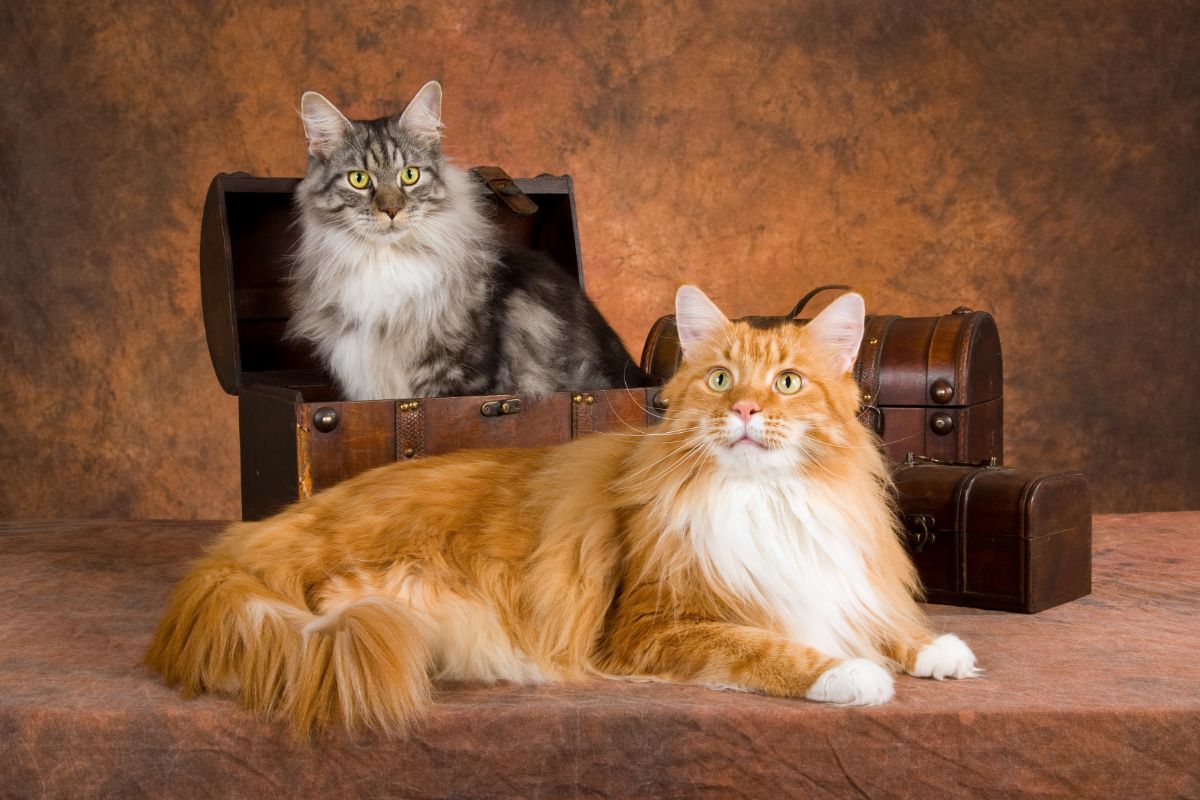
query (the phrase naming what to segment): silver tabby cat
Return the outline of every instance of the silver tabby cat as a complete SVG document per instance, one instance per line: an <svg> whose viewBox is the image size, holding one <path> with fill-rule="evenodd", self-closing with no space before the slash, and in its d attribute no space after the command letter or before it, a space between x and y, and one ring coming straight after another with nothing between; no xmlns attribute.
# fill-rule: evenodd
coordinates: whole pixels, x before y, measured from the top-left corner
<svg viewBox="0 0 1200 800"><path fill-rule="evenodd" d="M544 256L505 247L488 215L483 186L447 161L441 150L441 86L427 82L400 115L369 121L351 121L323 96L310 91L302 97L301 108L309 153L307 174L295 193L302 233L291 280L292 315L288 335L309 341L348 400L511 392L539 394L560 390L636 385L644 379L614 332L566 272Z"/></svg>

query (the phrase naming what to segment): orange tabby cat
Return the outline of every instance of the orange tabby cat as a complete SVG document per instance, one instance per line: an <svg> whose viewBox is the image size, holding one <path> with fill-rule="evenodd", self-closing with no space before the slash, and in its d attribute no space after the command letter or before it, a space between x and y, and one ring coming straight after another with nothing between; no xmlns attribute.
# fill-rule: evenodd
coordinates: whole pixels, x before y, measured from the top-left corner
<svg viewBox="0 0 1200 800"><path fill-rule="evenodd" d="M788 325L766 331L728 320L698 289L684 285L677 295L677 321L685 362L664 390L670 410L661 426L635 435L597 434L549 449L472 451L380 468L356 477L261 522L234 524L176 588L146 661L189 696L204 691L229 692L264 717L286 717L302 731L340 719L348 726L400 731L428 703L432 677L533 682L595 676L650 676L844 704L880 704L893 697L892 669L923 677L967 677L976 673L972 651L952 634L935 638L915 600L916 574L899 541L886 471L873 436L855 418L858 395L850 370L862 336L863 302L857 294L843 295L804 328Z"/></svg>

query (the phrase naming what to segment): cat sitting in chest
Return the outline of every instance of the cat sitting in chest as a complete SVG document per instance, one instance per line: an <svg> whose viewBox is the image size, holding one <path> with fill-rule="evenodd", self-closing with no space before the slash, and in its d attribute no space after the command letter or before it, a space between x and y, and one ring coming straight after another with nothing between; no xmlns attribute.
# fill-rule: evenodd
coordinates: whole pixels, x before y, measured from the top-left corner
<svg viewBox="0 0 1200 800"><path fill-rule="evenodd" d="M445 159L441 147L441 87L430 81L397 116L365 121L350 120L321 95L308 91L300 103L309 152L308 172L295 193L300 217L300 241L291 278L289 336L308 341L346 398L358 400L426 396L508 393L541 394L559 390L637 385L644 379L613 330L568 274L544 255L505 247L488 213L481 185Z"/></svg>

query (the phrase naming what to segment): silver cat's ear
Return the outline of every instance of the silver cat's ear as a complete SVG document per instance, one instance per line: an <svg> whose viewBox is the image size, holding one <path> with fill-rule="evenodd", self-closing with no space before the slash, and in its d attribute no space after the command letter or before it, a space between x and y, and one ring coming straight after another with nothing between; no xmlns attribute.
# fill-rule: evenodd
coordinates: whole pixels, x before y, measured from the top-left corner
<svg viewBox="0 0 1200 800"><path fill-rule="evenodd" d="M442 127L441 120L442 90L438 81L429 81L416 94L404 110L399 119L399 127L419 140L428 144L435 144L440 140Z"/></svg>
<svg viewBox="0 0 1200 800"><path fill-rule="evenodd" d="M855 293L848 293L839 297L831 303L807 325L805 330L831 352L831 366L839 375L850 371L857 357L864 332L865 304L862 297Z"/></svg>
<svg viewBox="0 0 1200 800"><path fill-rule="evenodd" d="M691 285L683 285L678 289L676 297L676 325L684 361L695 361L703 347L713 339L730 324L725 316L699 288Z"/></svg>
<svg viewBox="0 0 1200 800"><path fill-rule="evenodd" d="M312 155L325 156L342 145L351 130L351 123L330 101L317 92L310 91L303 93L300 109L309 151Z"/></svg>

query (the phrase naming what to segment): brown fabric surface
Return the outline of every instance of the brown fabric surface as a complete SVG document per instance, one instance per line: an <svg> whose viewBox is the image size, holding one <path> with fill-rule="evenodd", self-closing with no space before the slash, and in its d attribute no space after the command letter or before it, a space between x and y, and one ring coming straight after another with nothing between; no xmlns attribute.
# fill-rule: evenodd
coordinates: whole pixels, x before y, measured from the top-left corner
<svg viewBox="0 0 1200 800"><path fill-rule="evenodd" d="M817 283L851 283L863 291L873 312L940 315L962 304L994 312L1006 354L1006 445L1010 463L1047 470L1087 469L1099 512L1200 509L1200 367L1189 332L1200 327L1200 180L1200 7L1195 0L1090 2L819 0L695 4L637 0L575 2L330 0L323 3L59 2L6 2L0 12L0 325L0 368L6 412L0 417L0 517L238 517L237 410L211 374L200 317L197 257L201 209L208 182L220 170L293 177L304 171L304 143L296 108L303 89L319 90L357 117L390 113L431 77L444 82L448 151L467 164L499 164L514 176L566 172L575 176L587 288L635 354L682 278L699 284L732 315L780 313Z"/></svg>
<svg viewBox="0 0 1200 800"><path fill-rule="evenodd" d="M1196 797L1200 789L1200 512L1096 518L1095 594L1034 617L931 606L938 627L961 635L976 651L987 675L979 680L940 683L900 677L895 702L879 708L851 709L667 684L603 682L580 686L446 686L430 716L408 742L334 733L316 745L296 742L279 726L257 722L230 700L209 696L186 702L138 665L171 586L220 524L174 522L0 522L0 797L150 796L155 797L715 797L850 796L875 797Z"/></svg>

